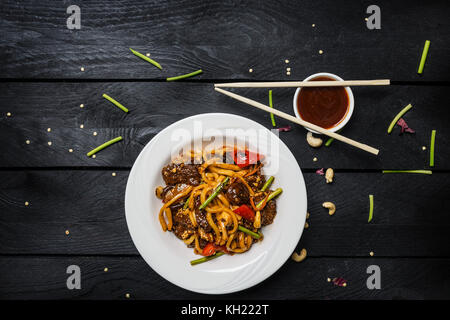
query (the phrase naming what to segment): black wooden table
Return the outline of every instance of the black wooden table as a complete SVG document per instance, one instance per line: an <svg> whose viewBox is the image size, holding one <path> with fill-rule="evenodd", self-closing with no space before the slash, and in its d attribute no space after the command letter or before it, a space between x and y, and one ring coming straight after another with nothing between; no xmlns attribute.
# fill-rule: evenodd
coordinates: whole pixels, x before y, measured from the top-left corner
<svg viewBox="0 0 450 320"><path fill-rule="evenodd" d="M404 81L402 85L383 87L354 87L356 107L351 121L342 133L349 137L380 148L380 155L376 157L336 141L328 148L312 149L306 144L304 129L297 126L279 135L294 154L304 173L308 194L309 228L305 230L296 250L308 249L308 258L299 264L289 259L275 275L252 289L218 298L302 299L411 299L450 298L450 212L449 208L450 182L449 105L450 7L446 1L376 1L381 10L381 30L369 30L366 25L366 9L372 1L151 1L1 1L0 8L0 299L128 299L157 299L212 298L178 288L156 274L138 254L128 233L124 212L124 191L131 166L144 145L163 128L176 121L195 114L220 111L245 116L271 128L270 116L213 92L212 83L233 80L301 80L311 74L323 71L337 74L346 79L389 79ZM437 129L436 162L432 175L412 174L382 174L381 169L427 169L431 129ZM413 107L404 118L417 133L400 135L398 126L390 136L385 131L393 117L410 102ZM280 110L291 113L294 89L274 89L274 104ZM68 30L66 8L73 3L81 8L81 30ZM66 268L71 265L81 266L81 290L68 290ZM381 272L381 290L369 290L366 285L369 265L379 265ZM120 135L124 141L100 152L94 160L85 155L91 148ZM241 89L234 91L267 104L268 89ZM202 68L203 75L185 81L166 83L166 77L190 72ZM423 75L417 75L417 69L424 42L428 39L431 45ZM314 171L322 166L336 169L335 182L329 185ZM105 91L131 109L128 115L116 109L101 97ZM162 63L161 71L131 54L129 46ZM338 209L332 218L321 205L325 201L333 201ZM368 223L369 193L375 196L374 220ZM326 279L340 276L348 281L346 287L335 286ZM287 125L287 121L276 119L279 126Z"/></svg>

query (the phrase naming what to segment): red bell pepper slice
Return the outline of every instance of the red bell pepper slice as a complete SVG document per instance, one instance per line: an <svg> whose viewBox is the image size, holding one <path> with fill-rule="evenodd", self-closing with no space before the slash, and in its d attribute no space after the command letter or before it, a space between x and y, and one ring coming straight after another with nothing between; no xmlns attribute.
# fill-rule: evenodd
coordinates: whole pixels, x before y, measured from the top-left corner
<svg viewBox="0 0 450 320"><path fill-rule="evenodd" d="M235 148L233 155L233 159L236 165L237 165L241 168L244 168L252 164L254 164L261 160L263 158L260 154L253 152L252 152L247 149L243 151L239 151Z"/></svg>
<svg viewBox="0 0 450 320"><path fill-rule="evenodd" d="M250 221L254 221L255 217L255 213L250 207L245 204L242 205L234 210L233 211L233 212Z"/></svg>
<svg viewBox="0 0 450 320"><path fill-rule="evenodd" d="M209 242L203 249L202 254L204 256L210 256L215 254L216 253L216 249L213 243Z"/></svg>

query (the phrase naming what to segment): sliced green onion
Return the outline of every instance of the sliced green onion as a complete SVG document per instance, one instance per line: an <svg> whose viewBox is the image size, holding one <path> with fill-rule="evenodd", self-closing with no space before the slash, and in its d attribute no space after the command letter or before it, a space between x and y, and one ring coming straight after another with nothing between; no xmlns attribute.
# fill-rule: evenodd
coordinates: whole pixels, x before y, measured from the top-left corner
<svg viewBox="0 0 450 320"><path fill-rule="evenodd" d="M160 64L154 60L130 48L130 49L132 52L134 54L144 60L145 60L158 68L162 70L162 68Z"/></svg>
<svg viewBox="0 0 450 320"><path fill-rule="evenodd" d="M369 195L369 215L368 222L372 222L371 221L373 217L374 198L373 195Z"/></svg>
<svg viewBox="0 0 450 320"><path fill-rule="evenodd" d="M273 107L272 94L272 90L269 90L269 105L272 109ZM270 113L271 120L273 128L274 127L276 127L275 119L273 113Z"/></svg>
<svg viewBox="0 0 450 320"><path fill-rule="evenodd" d="M430 157L429 166L432 167L434 166L434 158L435 142L436 130L432 130L431 136L430 147Z"/></svg>
<svg viewBox="0 0 450 320"><path fill-rule="evenodd" d="M389 134L391 133L395 125L398 121L406 112L412 108L412 106L413 105L409 104L399 112L392 121L389 126L387 132Z"/></svg>
<svg viewBox="0 0 450 320"><path fill-rule="evenodd" d="M427 174L432 174L432 171L430 170L383 170L382 173L410 173Z"/></svg>
<svg viewBox="0 0 450 320"><path fill-rule="evenodd" d="M260 239L261 237L261 235L250 230L240 225L239 224L238 229L241 231L252 236L252 237L256 239Z"/></svg>
<svg viewBox="0 0 450 320"><path fill-rule="evenodd" d="M206 262L212 260L225 254L225 253L221 251L216 253L215 254L210 256L204 257L194 260L190 261L190 263L192 266Z"/></svg>
<svg viewBox="0 0 450 320"><path fill-rule="evenodd" d="M191 77L199 74L203 72L201 69L191 73L178 76L167 78L166 81L174 81Z"/></svg>
<svg viewBox="0 0 450 320"><path fill-rule="evenodd" d="M326 141L325 145L326 147L330 146L334 139L335 138L330 138Z"/></svg>
<svg viewBox="0 0 450 320"><path fill-rule="evenodd" d="M217 196L224 186L230 180L228 176L227 178L224 179L224 180L215 190L205 201L199 208L201 210L202 210Z"/></svg>
<svg viewBox="0 0 450 320"><path fill-rule="evenodd" d="M99 151L113 144L122 140L123 138L120 136L118 137L106 142L99 146L87 153L88 158L89 157L93 155Z"/></svg>
<svg viewBox="0 0 450 320"><path fill-rule="evenodd" d="M266 182L263 186L260 191L262 192L266 190L272 183L274 179L274 178L272 175Z"/></svg>
<svg viewBox="0 0 450 320"><path fill-rule="evenodd" d="M282 193L283 190L281 188L277 188L276 190L271 193L268 197L267 202L268 202L277 196ZM262 199L256 206L257 209L261 206L264 201L264 199Z"/></svg>
<svg viewBox="0 0 450 320"><path fill-rule="evenodd" d="M425 43L421 58L418 70L418 74L422 74L424 67L428 52L430 44L430 41L428 40L426 40Z"/></svg>
<svg viewBox="0 0 450 320"><path fill-rule="evenodd" d="M127 113L130 111L120 103L111 97L106 94L103 94L103 97L109 101L122 110Z"/></svg>
<svg viewBox="0 0 450 320"><path fill-rule="evenodd" d="M189 197L184 204L183 209L186 210L189 204L190 198L191 197Z"/></svg>

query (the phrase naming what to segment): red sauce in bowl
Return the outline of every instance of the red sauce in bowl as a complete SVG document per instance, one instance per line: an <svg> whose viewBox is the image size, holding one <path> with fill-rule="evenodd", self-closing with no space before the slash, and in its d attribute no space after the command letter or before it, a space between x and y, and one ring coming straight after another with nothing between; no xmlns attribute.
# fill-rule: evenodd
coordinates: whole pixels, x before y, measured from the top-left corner
<svg viewBox="0 0 450 320"><path fill-rule="evenodd" d="M349 109L349 99L347 91L344 87L303 87L299 92L297 103L297 107L300 117L304 120L326 129L330 129L338 125L342 121L343 121ZM320 76L308 81L335 81L335 79L324 76Z"/></svg>

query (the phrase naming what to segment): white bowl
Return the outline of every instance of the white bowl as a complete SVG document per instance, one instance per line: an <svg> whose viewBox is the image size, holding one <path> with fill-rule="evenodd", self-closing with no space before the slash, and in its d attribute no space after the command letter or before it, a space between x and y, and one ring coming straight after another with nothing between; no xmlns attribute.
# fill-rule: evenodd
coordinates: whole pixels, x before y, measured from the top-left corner
<svg viewBox="0 0 450 320"><path fill-rule="evenodd" d="M352 91L349 87L344 87L347 92L349 100L349 106L348 111L345 116L338 125L328 129L330 131L335 132L341 130L347 123L350 119L353 113L354 107L354 97ZM323 73L317 73L309 76L302 81L308 81L317 77L324 76L334 79L337 81L345 81L338 76L334 74L322 72ZM297 105L298 101L298 96L302 87L298 87L296 91L293 100L293 106L294 112L297 118L303 120L299 114ZM306 128L308 130L314 133L321 134L313 130Z"/></svg>
<svg viewBox="0 0 450 320"><path fill-rule="evenodd" d="M299 241L305 224L307 203L306 189L302 173L295 158L287 147L278 137L256 122L240 116L222 113L212 113L193 116L179 121L162 130L144 147L133 166L128 179L125 197L125 208L127 225L133 241L140 254L153 270L172 283L186 289L197 292L211 294L221 294L243 290L259 283L277 271L291 255ZM212 129L224 132L228 129L238 128L266 130L268 145L277 141L279 148L277 153L267 152L265 162L279 161L278 170L271 173L275 178L272 188L283 187L283 192L277 200L277 213L273 224L263 227L264 241L254 244L248 252L231 256L224 256L196 266L191 266L189 260L200 258L171 232L162 232L158 217L158 212L162 205L161 200L155 197L155 188L163 183L161 168L170 161L170 152L173 145L172 134L178 130L183 130L187 133L193 132L198 121L202 123L204 132Z"/></svg>

